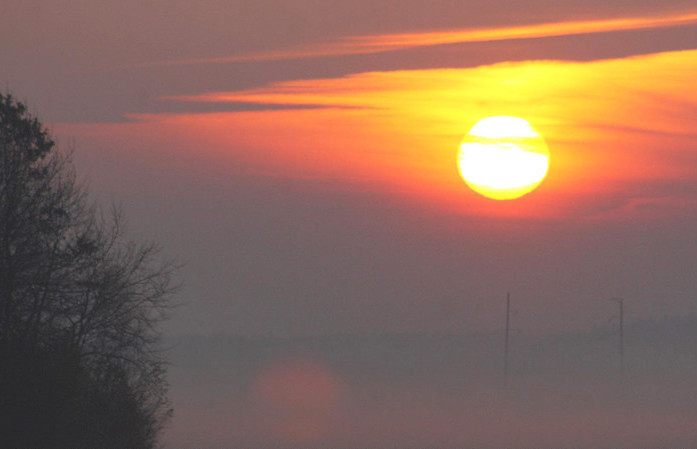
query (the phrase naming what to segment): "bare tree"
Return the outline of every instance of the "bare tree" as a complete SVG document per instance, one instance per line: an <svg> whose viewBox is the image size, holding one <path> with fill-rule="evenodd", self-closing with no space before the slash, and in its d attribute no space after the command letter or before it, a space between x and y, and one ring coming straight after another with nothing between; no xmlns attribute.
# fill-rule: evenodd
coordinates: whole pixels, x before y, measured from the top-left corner
<svg viewBox="0 0 697 449"><path fill-rule="evenodd" d="M0 425L0 434L19 446L50 447L154 447L158 434L171 412L167 401L164 362L159 346L158 325L164 317L174 288L172 277L176 267L172 262L160 261L157 245L131 242L124 236L122 215L115 209L107 218L88 202L86 191L78 184L68 155L55 149L55 144L47 130L9 95L0 95L0 414L15 418ZM41 416L43 428L55 431L30 432ZM21 393L29 398L13 398Z"/></svg>

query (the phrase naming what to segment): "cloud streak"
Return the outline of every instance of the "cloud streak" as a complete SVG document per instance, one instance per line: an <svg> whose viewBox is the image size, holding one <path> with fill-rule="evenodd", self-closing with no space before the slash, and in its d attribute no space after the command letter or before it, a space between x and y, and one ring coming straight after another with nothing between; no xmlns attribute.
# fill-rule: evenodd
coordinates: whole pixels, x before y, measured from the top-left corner
<svg viewBox="0 0 697 449"><path fill-rule="evenodd" d="M272 61L381 53L442 45L543 38L665 28L697 25L697 11L687 11L678 14L643 17L630 17L577 21L567 21L503 27L471 28L455 30L405 33L347 37L337 42L300 47L292 49L225 57L162 61L140 64L133 67L152 67Z"/></svg>
<svg viewBox="0 0 697 449"><path fill-rule="evenodd" d="M286 105L290 110L223 114L139 117L189 130L194 135L216 135L214 142L236 142L239 147L253 149L247 156L276 173L321 174L331 177L371 180L436 204L477 215L500 214L506 215L627 216L647 210L639 206L647 204L686 207L684 189L693 183L695 135L690 121L697 99L686 87L691 81L697 51L683 51L620 59L580 63L541 61L501 64L465 69L441 69L362 73L341 78L280 82L260 89L167 98L187 102L217 104ZM504 205L480 201L467 193L455 169L455 149L468 128L484 116L505 115L525 117L545 136L552 152L551 173L535 195ZM656 194L649 186L668 180L679 181L671 190L670 199Z"/></svg>

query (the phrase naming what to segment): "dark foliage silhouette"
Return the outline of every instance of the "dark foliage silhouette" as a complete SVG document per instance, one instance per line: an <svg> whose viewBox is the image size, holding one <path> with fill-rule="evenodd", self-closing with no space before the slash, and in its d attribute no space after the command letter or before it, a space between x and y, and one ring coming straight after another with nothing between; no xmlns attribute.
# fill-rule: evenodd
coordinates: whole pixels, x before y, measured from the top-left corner
<svg viewBox="0 0 697 449"><path fill-rule="evenodd" d="M173 288L171 277L175 268L171 262L160 262L156 245L131 242L124 237L120 212L114 210L107 218L89 203L84 188L78 185L68 154L57 150L48 131L28 113L25 106L8 95L0 95L0 433L4 447L139 448L155 447L159 432L172 412L167 401L164 361L159 350L157 325L164 317Z"/></svg>

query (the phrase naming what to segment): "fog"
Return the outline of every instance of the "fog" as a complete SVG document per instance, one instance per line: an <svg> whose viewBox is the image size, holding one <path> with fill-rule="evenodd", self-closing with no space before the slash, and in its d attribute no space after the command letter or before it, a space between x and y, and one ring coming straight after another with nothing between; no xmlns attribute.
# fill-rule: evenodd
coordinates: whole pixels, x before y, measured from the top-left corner
<svg viewBox="0 0 697 449"><path fill-rule="evenodd" d="M511 332L508 381L504 380L504 334L500 333L332 335L301 338L246 338L230 335L180 337L170 341L173 347L171 372L172 396L179 406L168 440L184 447L222 447L483 448L525 447L548 448L609 448L692 447L697 443L694 372L697 368L697 317L632 322L625 326L624 370L620 368L618 322L614 319L590 331L533 336L515 331Z"/></svg>

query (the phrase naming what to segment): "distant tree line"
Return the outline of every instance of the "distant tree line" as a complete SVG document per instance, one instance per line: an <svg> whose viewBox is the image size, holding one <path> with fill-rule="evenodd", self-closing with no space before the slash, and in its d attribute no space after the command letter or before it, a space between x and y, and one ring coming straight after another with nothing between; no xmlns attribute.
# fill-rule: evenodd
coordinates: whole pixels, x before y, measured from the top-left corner
<svg viewBox="0 0 697 449"><path fill-rule="evenodd" d="M171 414L167 396L164 361L158 343L158 324L164 317L173 288L172 276L175 268L172 262L160 262L156 245L136 243L125 239L120 212L103 214L89 202L85 189L78 183L68 154L58 150L49 132L10 95L0 94L0 445L4 447L59 448L153 448L156 444L158 435Z"/></svg>

